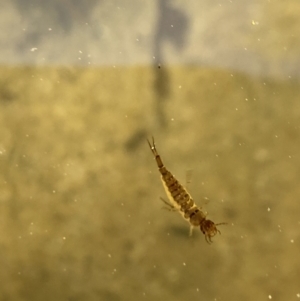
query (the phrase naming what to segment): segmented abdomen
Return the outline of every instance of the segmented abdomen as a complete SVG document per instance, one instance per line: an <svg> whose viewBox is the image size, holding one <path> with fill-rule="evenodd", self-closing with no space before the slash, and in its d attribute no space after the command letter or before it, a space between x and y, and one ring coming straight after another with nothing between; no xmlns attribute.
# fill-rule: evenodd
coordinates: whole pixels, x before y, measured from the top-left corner
<svg viewBox="0 0 300 301"><path fill-rule="evenodd" d="M198 226L203 218L205 218L204 214L201 211L195 204L193 200L189 194L186 190L168 170L164 166L160 169L162 180L169 198L172 203L180 210L184 218L189 220L192 225Z"/></svg>

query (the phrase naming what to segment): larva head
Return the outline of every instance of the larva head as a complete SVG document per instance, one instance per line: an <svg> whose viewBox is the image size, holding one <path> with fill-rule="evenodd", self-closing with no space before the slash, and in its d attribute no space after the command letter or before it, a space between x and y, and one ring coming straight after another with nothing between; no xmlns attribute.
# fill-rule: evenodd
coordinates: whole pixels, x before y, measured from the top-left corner
<svg viewBox="0 0 300 301"><path fill-rule="evenodd" d="M201 222L200 227L200 229L205 236L205 238L208 243L212 243L212 242L211 238L217 234L218 233L222 234L221 233L217 228L216 226L219 225L225 224L227 223L223 223L215 224L213 221L205 219Z"/></svg>

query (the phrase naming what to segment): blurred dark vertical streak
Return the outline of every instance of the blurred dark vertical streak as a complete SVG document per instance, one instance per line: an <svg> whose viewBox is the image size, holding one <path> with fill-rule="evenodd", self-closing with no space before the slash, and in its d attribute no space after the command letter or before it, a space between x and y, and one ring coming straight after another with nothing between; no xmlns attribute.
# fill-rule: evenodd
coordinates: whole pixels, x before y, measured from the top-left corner
<svg viewBox="0 0 300 301"><path fill-rule="evenodd" d="M164 67L163 44L165 41L169 41L176 49L181 50L185 43L185 39L188 26L188 21L187 16L176 8L172 7L172 1L168 0L158 0L158 11L157 24L154 36L154 56L155 60L154 69L155 74L154 89L156 96L156 100L155 111L158 123L161 128L166 128L168 123L165 114L164 103L170 94L170 77L167 68Z"/></svg>

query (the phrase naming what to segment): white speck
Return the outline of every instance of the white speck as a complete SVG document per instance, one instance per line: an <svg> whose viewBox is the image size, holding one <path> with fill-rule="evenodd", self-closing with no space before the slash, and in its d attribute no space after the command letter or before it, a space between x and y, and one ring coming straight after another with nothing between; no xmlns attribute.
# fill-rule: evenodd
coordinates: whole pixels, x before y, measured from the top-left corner
<svg viewBox="0 0 300 301"><path fill-rule="evenodd" d="M281 227L279 224L278 227L279 232L282 232Z"/></svg>
<svg viewBox="0 0 300 301"><path fill-rule="evenodd" d="M48 28L48 31L52 31L52 28Z"/></svg>
<svg viewBox="0 0 300 301"><path fill-rule="evenodd" d="M275 135L275 138L278 138L278 135Z"/></svg>
<svg viewBox="0 0 300 301"><path fill-rule="evenodd" d="M199 292L199 288L197 288L196 291Z"/></svg>
<svg viewBox="0 0 300 301"><path fill-rule="evenodd" d="M291 239L290 242L293 243L294 243L294 239Z"/></svg>
<svg viewBox="0 0 300 301"><path fill-rule="evenodd" d="M248 98L245 98L246 101L248 101Z"/></svg>
<svg viewBox="0 0 300 301"><path fill-rule="evenodd" d="M238 111L238 108L236 108L236 111Z"/></svg>
<svg viewBox="0 0 300 301"><path fill-rule="evenodd" d="M31 50L29 51L34 52L39 48L34 47L32 48L31 49Z"/></svg>
<svg viewBox="0 0 300 301"><path fill-rule="evenodd" d="M186 266L186 264L187 263L183 262L183 266Z"/></svg>
<svg viewBox="0 0 300 301"><path fill-rule="evenodd" d="M136 41L139 42L139 39L137 37Z"/></svg>
<svg viewBox="0 0 300 301"><path fill-rule="evenodd" d="M52 191L55 195L56 191L55 190Z"/></svg>
<svg viewBox="0 0 300 301"><path fill-rule="evenodd" d="M61 238L64 240L66 240L66 237Z"/></svg>
<svg viewBox="0 0 300 301"><path fill-rule="evenodd" d="M290 159L293 157L289 156Z"/></svg>
<svg viewBox="0 0 300 301"><path fill-rule="evenodd" d="M243 48L246 50L247 52L247 48Z"/></svg>
<svg viewBox="0 0 300 301"><path fill-rule="evenodd" d="M174 118L171 118L171 121L174 121Z"/></svg>
<svg viewBox="0 0 300 301"><path fill-rule="evenodd" d="M299 292L296 296L299 298L300 298L300 294Z"/></svg>
<svg viewBox="0 0 300 301"><path fill-rule="evenodd" d="M268 207L267 211L270 212L271 209Z"/></svg>
<svg viewBox="0 0 300 301"><path fill-rule="evenodd" d="M79 53L82 54L82 52L83 51L79 50Z"/></svg>
<svg viewBox="0 0 300 301"><path fill-rule="evenodd" d="M267 297L270 299L272 299L272 296L270 295Z"/></svg>
<svg viewBox="0 0 300 301"><path fill-rule="evenodd" d="M183 88L181 87L183 86L179 85L179 89Z"/></svg>
<svg viewBox="0 0 300 301"><path fill-rule="evenodd" d="M172 28L175 26L171 25Z"/></svg>
<svg viewBox="0 0 300 301"><path fill-rule="evenodd" d="M30 232L30 235L33 235L33 232Z"/></svg>

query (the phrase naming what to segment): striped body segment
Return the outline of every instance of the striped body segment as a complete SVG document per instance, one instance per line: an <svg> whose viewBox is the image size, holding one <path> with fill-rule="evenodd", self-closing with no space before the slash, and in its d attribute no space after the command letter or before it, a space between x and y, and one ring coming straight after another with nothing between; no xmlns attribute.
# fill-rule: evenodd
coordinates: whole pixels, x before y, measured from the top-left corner
<svg viewBox="0 0 300 301"><path fill-rule="evenodd" d="M159 154L156 149L154 139L152 136L152 143L148 140L147 140L150 148L155 158L161 177L162 182L169 200L170 204L164 201L173 210L177 211L189 222L190 226L190 236L192 233L192 229L195 227L200 227L200 229L205 236L206 241L210 243L212 242L211 238L220 232L216 227L217 225L226 224L224 223L216 224L210 220L206 219L206 214L198 207L196 205L190 194L187 191L164 165Z"/></svg>
<svg viewBox="0 0 300 301"><path fill-rule="evenodd" d="M191 225L196 226L200 226L201 220L205 218L204 214L196 205L190 194L186 190L170 172L163 166L159 170L161 174L161 179L167 195L169 200L174 207L177 208L184 218L189 221Z"/></svg>

